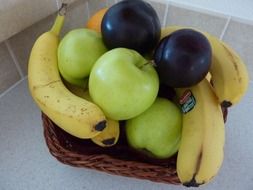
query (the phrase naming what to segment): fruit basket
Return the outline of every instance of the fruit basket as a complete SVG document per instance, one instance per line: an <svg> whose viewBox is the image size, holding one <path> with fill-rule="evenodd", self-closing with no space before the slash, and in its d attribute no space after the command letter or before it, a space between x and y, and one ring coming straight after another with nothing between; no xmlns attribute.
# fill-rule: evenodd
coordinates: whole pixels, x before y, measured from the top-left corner
<svg viewBox="0 0 253 190"><path fill-rule="evenodd" d="M227 116L227 108L238 102L246 91L248 83L247 70L239 56L223 42L216 38L192 29L186 29L175 26L161 29L159 23L154 45L153 60L148 60L135 50L128 46L129 41L122 37L128 48L122 48L118 43L121 39L116 40L116 48L110 44L116 35L108 35L109 40L108 49L104 46L105 37L90 29L77 29L70 32L59 42L59 34L63 25L67 5L63 4L51 29L40 36L35 43L32 49L28 69L28 80L30 93L41 110L45 141L51 154L59 161L70 166L92 169L112 174L170 184L180 184L197 187L208 182L216 175L222 163L223 157L224 135L224 126ZM150 6L142 1L123 1L119 6L132 6L131 11L139 14L138 3L150 10ZM114 8L107 12L101 24L101 30L110 33L111 27L107 30L106 20L110 23L114 18ZM143 28L135 23L133 30L142 33ZM82 72L82 78L74 73L84 65ZM153 10L154 23L158 23L158 17ZM121 22L116 21L115 28L120 29L125 27L117 27ZM97 55L89 49L98 49ZM79 57L84 60L80 62L73 58ZM146 47L145 43L141 43L145 48L137 50L142 52ZM86 51L76 51L77 46ZM182 73L189 73L182 79ZM198 72L191 74L195 67ZM77 65L74 70L72 62ZM145 21L149 14L143 17Z"/></svg>
<svg viewBox="0 0 253 190"><path fill-rule="evenodd" d="M154 159L138 152L128 146L124 129L124 123L121 123L120 128L121 131L118 143L111 147L104 148L100 147L88 140L79 139L65 132L56 125L42 112L42 121L44 129L44 135L46 143L51 154L59 161L64 164L76 167L93 169L98 171L105 172L110 174L147 180L161 183L179 185L181 184L178 178L176 170L176 154L168 159ZM226 122L227 116L227 109L223 109L224 122Z"/></svg>
<svg viewBox="0 0 253 190"><path fill-rule="evenodd" d="M157 160L140 154L128 146L125 136L123 123L121 126L121 131L118 143L112 147L104 148L100 147L88 140L79 139L70 135L62 130L49 119L46 115L42 113L42 119L43 123L45 140L51 154L59 161L65 164L77 167L93 169L111 174L150 180L155 182L159 182L171 184L180 184L179 180L176 173L176 155L168 159L160 160L162 159Z"/></svg>

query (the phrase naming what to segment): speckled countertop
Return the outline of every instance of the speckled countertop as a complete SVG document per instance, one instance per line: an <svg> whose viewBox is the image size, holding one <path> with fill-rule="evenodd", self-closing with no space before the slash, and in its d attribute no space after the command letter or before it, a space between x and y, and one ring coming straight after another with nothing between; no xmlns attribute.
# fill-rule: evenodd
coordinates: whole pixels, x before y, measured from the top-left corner
<svg viewBox="0 0 253 190"><path fill-rule="evenodd" d="M59 162L53 157L50 154L44 140L40 111L34 103L28 91L26 73L28 55L31 47L34 41L39 34L48 28L53 21L54 15L47 18L0 44L0 190L98 190L102 189L109 190L167 190L192 189L181 186L168 185L130 178L111 175L88 169L82 169L68 166ZM197 189L214 190L253 190L253 122L252 118L253 110L253 82L251 81L249 86L249 90L241 102L230 109L226 129L225 157L221 170L214 180L208 184ZM253 58L252 54L253 50L253 24L241 20L235 19L218 14L209 15L195 10L190 10L173 5L152 4L158 11L164 25L178 24L192 26L205 30L221 38L229 44L241 55L248 67L249 72L252 77L253 71ZM89 10L89 14L82 10L88 7L86 2L82 3L79 2L70 9L70 13L76 12L66 20L67 24L65 31L75 27L83 26L89 15L94 8ZM74 18L80 18L74 24L73 22ZM11 78L3 73L12 74ZM101 2L98 7L105 6ZM85 17L86 19L80 20Z"/></svg>

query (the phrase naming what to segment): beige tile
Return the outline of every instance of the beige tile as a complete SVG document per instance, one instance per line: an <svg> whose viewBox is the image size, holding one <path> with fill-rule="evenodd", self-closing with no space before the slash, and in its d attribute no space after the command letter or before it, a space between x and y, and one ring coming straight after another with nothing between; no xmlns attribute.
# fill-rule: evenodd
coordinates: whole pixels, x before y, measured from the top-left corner
<svg viewBox="0 0 253 190"><path fill-rule="evenodd" d="M78 1L88 1L86 0L56 0L57 6L59 10L60 8L61 7L63 3L68 4L69 8L71 5L72 4Z"/></svg>
<svg viewBox="0 0 253 190"><path fill-rule="evenodd" d="M60 7L62 2L63 3L71 4L77 1L80 1L78 0L56 0L58 4L59 8ZM87 0L85 0L85 1L86 1Z"/></svg>
<svg viewBox="0 0 253 190"><path fill-rule="evenodd" d="M87 0L77 0L71 4L68 8L64 26L61 37L62 36L63 36L68 32L73 29L85 27L86 24L88 19L88 4Z"/></svg>
<svg viewBox="0 0 253 190"><path fill-rule="evenodd" d="M8 40L11 47L15 55L17 60L20 65L21 69L25 76L27 73L27 68L29 57L30 52L33 45L38 36L45 32L49 30L53 23L56 15L52 15L29 27L16 35L12 37Z"/></svg>
<svg viewBox="0 0 253 190"><path fill-rule="evenodd" d="M106 7L106 0L90 0L88 1L89 17L90 17L96 12L101 9L105 7Z"/></svg>
<svg viewBox="0 0 253 190"><path fill-rule="evenodd" d="M164 20L166 12L167 5L166 2L162 3L149 0L146 1L151 4L151 5L155 10L158 15L161 25L162 27L164 23Z"/></svg>
<svg viewBox="0 0 253 190"><path fill-rule="evenodd" d="M200 30L208 32L218 37L220 36L225 26L228 19L224 16L219 15L219 16L213 14L213 15L195 10L185 9L187 8L178 7L174 5L170 5L168 10L168 14L166 20L166 25L179 25L183 26L194 27Z"/></svg>
<svg viewBox="0 0 253 190"><path fill-rule="evenodd" d="M4 43L1 43L0 46L0 94L17 82L17 81L21 79L21 78L11 57Z"/></svg>
<svg viewBox="0 0 253 190"><path fill-rule="evenodd" d="M253 25L248 24L233 20L231 20L225 33L222 39L226 42L239 54L246 64L250 75L251 80L253 81Z"/></svg>
<svg viewBox="0 0 253 190"><path fill-rule="evenodd" d="M23 30L28 27L56 11L57 10L56 1L57 0L42 0L44 1L38 0L10 0L6 1L1 1L0 10L0 21L1 25L0 30L0 42Z"/></svg>
<svg viewBox="0 0 253 190"><path fill-rule="evenodd" d="M107 0L106 3L107 7L110 7L116 3L116 1L114 0Z"/></svg>

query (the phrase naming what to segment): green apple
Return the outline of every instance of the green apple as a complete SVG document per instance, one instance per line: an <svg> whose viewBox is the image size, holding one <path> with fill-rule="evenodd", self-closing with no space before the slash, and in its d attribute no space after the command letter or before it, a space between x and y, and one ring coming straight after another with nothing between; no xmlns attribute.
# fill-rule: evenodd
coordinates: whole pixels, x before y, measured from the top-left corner
<svg viewBox="0 0 253 190"><path fill-rule="evenodd" d="M157 97L159 86L159 81L157 73L152 65L136 51L124 48L116 48L110 51L109 51L99 58L92 69L89 80L89 88L90 94L93 100L104 112L106 116L115 120L124 120L132 118L138 115L150 107Z"/></svg>
<svg viewBox="0 0 253 190"><path fill-rule="evenodd" d="M157 158L162 159L168 158L177 152L178 150L181 137L182 119L182 115L179 108L172 102L164 98L157 98L155 102L146 111L134 118L127 121L126 124L126 133L128 142L130 146L142 152L144 149L144 152Z"/></svg>
<svg viewBox="0 0 253 190"><path fill-rule="evenodd" d="M83 87L87 85L88 81L88 77L84 78L79 78L81 79L77 78L73 78L67 75L64 70L60 67L59 66L59 70L61 75L64 80L71 84L79 87Z"/></svg>
<svg viewBox="0 0 253 190"><path fill-rule="evenodd" d="M98 58L106 52L107 50L103 43L101 35L97 32L87 29L74 29L65 35L61 41L59 45L58 52L58 67L62 77L70 83L78 86L82 86L85 80L83 79L87 78L90 73L91 69Z"/></svg>

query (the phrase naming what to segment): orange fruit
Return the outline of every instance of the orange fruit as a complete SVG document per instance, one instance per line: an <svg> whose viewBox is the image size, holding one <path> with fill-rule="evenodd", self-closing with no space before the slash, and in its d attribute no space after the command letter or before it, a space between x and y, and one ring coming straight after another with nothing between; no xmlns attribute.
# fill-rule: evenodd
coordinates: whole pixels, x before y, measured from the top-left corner
<svg viewBox="0 0 253 190"><path fill-rule="evenodd" d="M88 21L86 27L89 29L96 30L94 31L101 32L101 23L104 15L108 9L109 8L105 8L101 9L94 14Z"/></svg>

